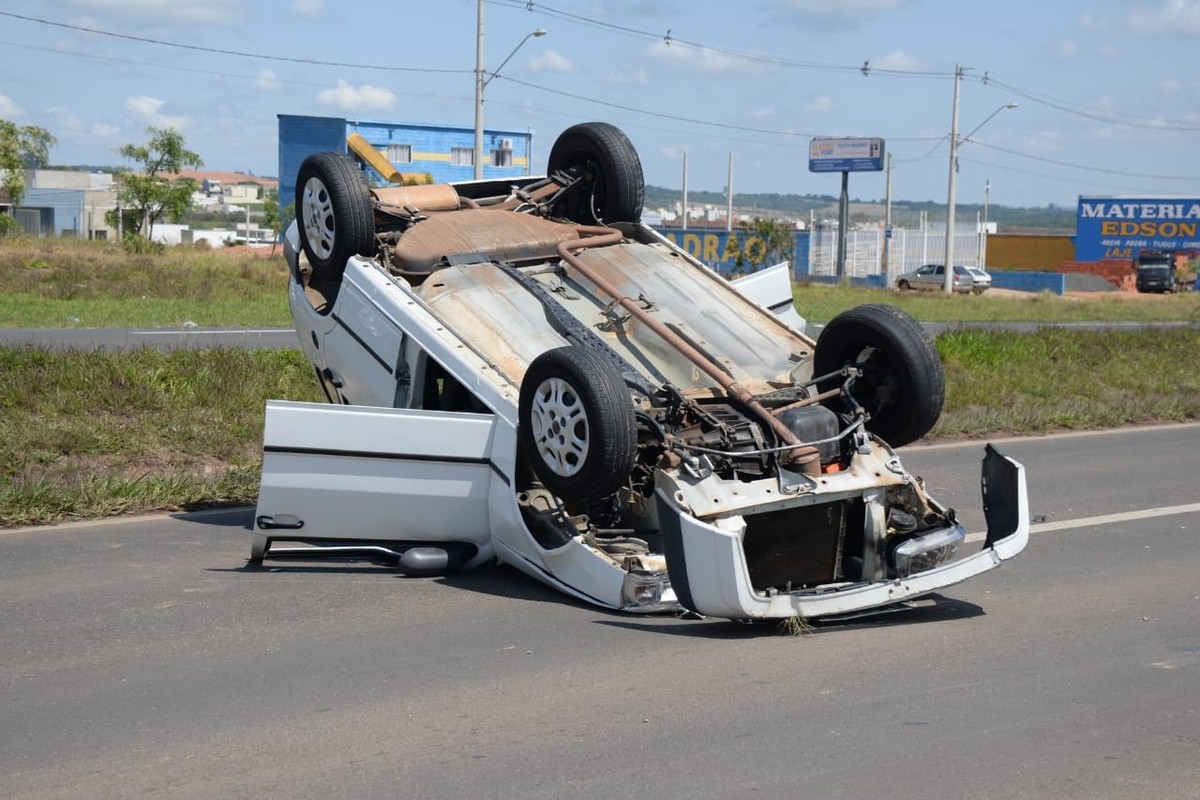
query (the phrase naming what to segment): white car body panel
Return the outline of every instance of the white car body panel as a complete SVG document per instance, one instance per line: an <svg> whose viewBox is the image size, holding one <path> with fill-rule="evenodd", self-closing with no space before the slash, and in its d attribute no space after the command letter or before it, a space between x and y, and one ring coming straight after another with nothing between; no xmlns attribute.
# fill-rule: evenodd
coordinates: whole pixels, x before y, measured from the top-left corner
<svg viewBox="0 0 1200 800"><path fill-rule="evenodd" d="M640 466L653 484L640 495L632 477L619 499L636 525L610 541L579 508L547 530L544 517L568 508L531 479L520 454L519 404L525 369L541 354L588 337L628 365L627 385L671 386L679 402L719 410L726 398L712 375L686 363L644 320L621 313L584 271L560 269L543 257L518 267L469 258L452 259L415 285L374 257L350 256L330 301L307 284L295 225L284 234L290 270L289 302L302 348L334 402L328 405L270 400L266 414L263 469L252 558L272 557L279 542L299 542L301 555L355 546L401 554L444 547L454 568L469 568L496 559L574 597L607 608L641 612L685 609L704 615L742 619L820 618L878 609L955 584L1022 552L1028 539L1028 504L1023 467L989 450L985 463L993 497L988 543L979 553L898 579L887 579L886 548L889 509L909 504L952 520L886 444L866 434L861 419L836 431L837 463L814 475L780 467L757 477L718 475L705 456L667 450ZM729 283L647 226L629 224L620 243L582 250L575 257L627 299L636 298L656 320L706 351L740 390L767 397L808 380L815 343L794 307L787 263ZM807 524L834 579L792 589L791 579L764 578L772 536L805 535ZM863 553L861 578L843 579L843 542L855 541ZM613 540L661 539L661 547L629 557ZM716 410L725 426L742 431L743 417ZM650 399L633 390L633 399L651 408Z"/></svg>

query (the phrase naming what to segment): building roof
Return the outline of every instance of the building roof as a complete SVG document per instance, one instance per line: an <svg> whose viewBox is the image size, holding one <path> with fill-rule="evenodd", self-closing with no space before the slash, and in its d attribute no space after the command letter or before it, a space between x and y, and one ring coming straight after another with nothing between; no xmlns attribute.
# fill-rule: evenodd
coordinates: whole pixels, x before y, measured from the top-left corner
<svg viewBox="0 0 1200 800"><path fill-rule="evenodd" d="M223 184L230 185L242 183L255 183L265 188L278 190L279 183L278 179L237 172L231 172L196 170L184 170L176 174L168 174L164 177L171 178L179 177L190 178L201 184L206 180L217 181Z"/></svg>

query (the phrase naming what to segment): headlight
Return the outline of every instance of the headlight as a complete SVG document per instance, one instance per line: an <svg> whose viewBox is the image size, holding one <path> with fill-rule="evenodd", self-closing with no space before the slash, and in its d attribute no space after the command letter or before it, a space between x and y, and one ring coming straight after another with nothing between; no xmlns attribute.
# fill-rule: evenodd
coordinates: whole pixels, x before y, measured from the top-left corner
<svg viewBox="0 0 1200 800"><path fill-rule="evenodd" d="M895 548L894 559L897 578L903 579L915 574L931 569L952 560L957 556L959 548L965 538L965 532L961 526L950 527L906 541Z"/></svg>
<svg viewBox="0 0 1200 800"><path fill-rule="evenodd" d="M677 600L667 577L660 573L646 573L630 572L625 575L622 588L622 610L637 612L651 612L671 610L677 606Z"/></svg>

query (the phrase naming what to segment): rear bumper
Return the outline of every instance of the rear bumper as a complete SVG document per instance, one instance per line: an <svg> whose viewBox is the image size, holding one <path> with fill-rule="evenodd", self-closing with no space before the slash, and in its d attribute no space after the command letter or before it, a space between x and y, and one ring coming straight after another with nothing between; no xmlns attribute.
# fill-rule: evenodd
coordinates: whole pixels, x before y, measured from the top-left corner
<svg viewBox="0 0 1200 800"><path fill-rule="evenodd" d="M672 588L685 608L707 616L737 619L784 619L794 617L813 619L868 611L924 596L994 568L1023 551L1029 537L1029 511L1024 467L987 446L983 467L983 496L989 531L983 549L971 555L903 579L837 584L789 592L767 594L753 590L740 535L719 529L687 514L662 490L657 495Z"/></svg>

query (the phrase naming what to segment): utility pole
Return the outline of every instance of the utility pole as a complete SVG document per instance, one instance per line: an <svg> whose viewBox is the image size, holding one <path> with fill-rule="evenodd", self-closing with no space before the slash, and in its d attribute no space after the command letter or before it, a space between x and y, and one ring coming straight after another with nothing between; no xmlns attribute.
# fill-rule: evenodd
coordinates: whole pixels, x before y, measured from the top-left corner
<svg viewBox="0 0 1200 800"><path fill-rule="evenodd" d="M732 227L733 199L733 153L731 152L728 159L727 196L727 206L726 231L731 233Z"/></svg>
<svg viewBox="0 0 1200 800"><path fill-rule="evenodd" d="M884 240L883 238L881 273L885 277L890 274L890 243L892 236L891 211L892 189L892 153L888 151L886 158Z"/></svg>
<svg viewBox="0 0 1200 800"><path fill-rule="evenodd" d="M953 293L953 243L955 220L956 187L959 107L960 86L964 68L960 65L955 65L952 118L950 137L950 157L948 185L947 220L946 226L943 292L948 295Z"/></svg>
<svg viewBox="0 0 1200 800"><path fill-rule="evenodd" d="M985 269L986 259L986 244L989 231L988 226L988 215L990 184L990 180L985 178L985 183L984 194L982 235L979 262L979 269Z"/></svg>
<svg viewBox="0 0 1200 800"><path fill-rule="evenodd" d="M682 227L686 230L688 222L688 154L686 149L683 154L683 172L682 195Z"/></svg>
<svg viewBox="0 0 1200 800"><path fill-rule="evenodd" d="M474 178L479 181L483 176L482 154L483 150L483 114L484 68L484 0L477 0L477 31L476 54L475 83L475 115L473 156L474 166Z"/></svg>

